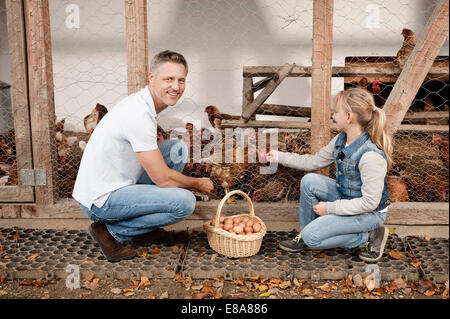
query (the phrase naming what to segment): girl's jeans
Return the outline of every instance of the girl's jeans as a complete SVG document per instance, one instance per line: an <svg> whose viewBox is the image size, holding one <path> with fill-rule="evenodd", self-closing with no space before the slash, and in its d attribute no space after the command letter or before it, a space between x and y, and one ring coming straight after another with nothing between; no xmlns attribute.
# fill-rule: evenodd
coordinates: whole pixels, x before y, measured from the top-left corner
<svg viewBox="0 0 450 319"><path fill-rule="evenodd" d="M333 179L319 174L311 173L304 176L301 181L300 206L299 216L301 229L301 238L309 247L314 249L343 248L354 248L362 246L368 241L368 232L379 227L383 224L386 217L386 212L383 213L375 211L353 215L341 215L329 214L322 216L317 215L311 208L320 201L327 202L332 202L340 199L340 194Z"/></svg>
<svg viewBox="0 0 450 319"><path fill-rule="evenodd" d="M92 204L91 210L81 205L80 205L85 214L92 220L101 223L105 223L107 228L110 233L117 241L122 242L129 240L133 237L139 235L146 233L161 227L179 222L185 219L194 211L196 202L195 196L188 190L180 188L161 188L154 184L145 171L136 184L130 185L116 190L111 193L104 205L100 208ZM181 173L185 165L186 157L182 157L187 153L187 148L183 141L176 139L171 139L157 144L160 150L168 167ZM172 161L170 154L177 151L177 159Z"/></svg>

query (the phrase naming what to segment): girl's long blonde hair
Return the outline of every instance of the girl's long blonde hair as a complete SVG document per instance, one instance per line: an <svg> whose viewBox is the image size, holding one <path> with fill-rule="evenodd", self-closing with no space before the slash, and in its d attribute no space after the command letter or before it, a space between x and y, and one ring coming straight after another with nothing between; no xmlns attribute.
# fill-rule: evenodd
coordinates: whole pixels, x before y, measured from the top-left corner
<svg viewBox="0 0 450 319"><path fill-rule="evenodd" d="M368 90L361 88L352 88L339 92L334 99L335 110L341 106L344 110L356 114L358 123L367 131L373 143L385 153L387 161L387 170L389 171L393 164L393 143L392 138L387 131L386 124L386 117L385 112L381 109L376 107L373 95Z"/></svg>

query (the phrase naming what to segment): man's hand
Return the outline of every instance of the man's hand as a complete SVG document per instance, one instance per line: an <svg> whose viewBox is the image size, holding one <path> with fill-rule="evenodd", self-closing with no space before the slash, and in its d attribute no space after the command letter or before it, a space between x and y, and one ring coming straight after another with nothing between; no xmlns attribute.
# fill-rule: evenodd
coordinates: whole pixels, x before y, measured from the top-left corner
<svg viewBox="0 0 450 319"><path fill-rule="evenodd" d="M211 179L204 177L202 178L197 178L196 185L196 189L200 192L205 193L209 193L214 189L214 185Z"/></svg>
<svg viewBox="0 0 450 319"><path fill-rule="evenodd" d="M326 202L319 202L319 203L315 205L312 207L314 212L318 215L321 216L323 216L327 214L326 206Z"/></svg>

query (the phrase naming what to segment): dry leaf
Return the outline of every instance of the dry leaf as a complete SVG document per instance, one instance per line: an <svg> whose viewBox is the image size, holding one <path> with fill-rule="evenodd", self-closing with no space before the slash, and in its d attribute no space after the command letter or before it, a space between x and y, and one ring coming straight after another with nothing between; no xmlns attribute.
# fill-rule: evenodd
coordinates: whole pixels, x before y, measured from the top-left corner
<svg viewBox="0 0 450 319"><path fill-rule="evenodd" d="M94 277L95 276L94 273L91 273L87 275L83 280L85 282L90 282Z"/></svg>
<svg viewBox="0 0 450 319"><path fill-rule="evenodd" d="M27 260L32 260L36 259L39 255L40 254L36 253L32 255L28 257L27 256Z"/></svg>
<svg viewBox="0 0 450 319"><path fill-rule="evenodd" d="M252 280L256 280L255 281L259 279L260 275L259 273L257 276L250 277L246 277L246 279Z"/></svg>
<svg viewBox="0 0 450 319"><path fill-rule="evenodd" d="M139 287L146 287L151 285L152 283L149 281L148 277L142 276L141 275L141 280L139 284Z"/></svg>
<svg viewBox="0 0 450 319"><path fill-rule="evenodd" d="M215 277L213 278L215 281L224 282L224 278L219 277Z"/></svg>
<svg viewBox="0 0 450 319"><path fill-rule="evenodd" d="M20 282L20 285L31 285L34 283L30 280L24 280Z"/></svg>
<svg viewBox="0 0 450 319"><path fill-rule="evenodd" d="M148 299L156 299L156 296L154 294L150 294L147 298Z"/></svg>
<svg viewBox="0 0 450 319"><path fill-rule="evenodd" d="M285 281L283 282L278 286L282 289L285 289L289 287L291 287L291 281L287 280L289 281Z"/></svg>
<svg viewBox="0 0 450 319"><path fill-rule="evenodd" d="M325 293L320 293L322 294L319 294L315 297L318 298L327 299L331 297L330 295Z"/></svg>
<svg viewBox="0 0 450 319"><path fill-rule="evenodd" d="M271 291L267 291L267 292L262 293L258 296L263 297L269 297L271 295Z"/></svg>
<svg viewBox="0 0 450 319"><path fill-rule="evenodd" d="M406 258L406 257L403 253L393 250L389 252L389 254L392 258L397 259L397 260Z"/></svg>
<svg viewBox="0 0 450 319"><path fill-rule="evenodd" d="M310 289L303 289L301 295L304 296L311 296L313 293L314 292Z"/></svg>
<svg viewBox="0 0 450 319"><path fill-rule="evenodd" d="M421 263L422 262L418 260L414 260L416 261L412 261L410 264L414 267L417 268Z"/></svg>
<svg viewBox="0 0 450 319"><path fill-rule="evenodd" d="M203 285L197 285L195 286L191 286L191 289L194 290L201 290L203 287Z"/></svg>
<svg viewBox="0 0 450 319"><path fill-rule="evenodd" d="M163 292L160 296L160 299L168 299L168 291Z"/></svg>
<svg viewBox="0 0 450 319"><path fill-rule="evenodd" d="M234 283L238 285L245 285L245 284L244 280L240 279L237 279L233 280Z"/></svg>
<svg viewBox="0 0 450 319"><path fill-rule="evenodd" d="M323 284L325 285L319 286L317 288L321 289L321 290L326 292L330 292L331 290L328 285L328 283Z"/></svg>
<svg viewBox="0 0 450 319"><path fill-rule="evenodd" d="M159 254L160 253L160 249L157 247L155 247L152 252L153 256L155 254Z"/></svg>
<svg viewBox="0 0 450 319"><path fill-rule="evenodd" d="M427 296L431 296L435 294L435 290L434 289L431 289L427 290L424 294Z"/></svg>

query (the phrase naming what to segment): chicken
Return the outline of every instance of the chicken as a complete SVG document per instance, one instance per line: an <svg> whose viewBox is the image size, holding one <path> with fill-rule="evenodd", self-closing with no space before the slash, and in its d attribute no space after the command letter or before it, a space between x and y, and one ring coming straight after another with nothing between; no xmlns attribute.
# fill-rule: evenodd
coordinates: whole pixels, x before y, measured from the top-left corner
<svg viewBox="0 0 450 319"><path fill-rule="evenodd" d="M409 200L407 188L407 185L399 178L401 177L393 176L387 176L388 186L389 193L391 202L408 202Z"/></svg>
<svg viewBox="0 0 450 319"><path fill-rule="evenodd" d="M170 138L170 134L164 130L161 126L157 125L157 142L162 142Z"/></svg>
<svg viewBox="0 0 450 319"><path fill-rule="evenodd" d="M225 113L221 113L217 107L212 105L210 105L206 107L204 111L208 114L208 118L211 125L215 128L220 128L221 124L222 119L229 120L238 120L242 118L239 116L230 115Z"/></svg>
<svg viewBox="0 0 450 319"><path fill-rule="evenodd" d="M100 120L106 115L108 111L106 107L105 106L98 103L97 103L95 107L91 113L84 118L84 126L86 130L91 135L93 131L97 125Z"/></svg>
<svg viewBox="0 0 450 319"><path fill-rule="evenodd" d="M228 163L222 159L226 157L226 152L230 152L225 150L225 142L222 145L222 158L219 158L216 153L207 158L202 159L203 164L204 163L210 164L211 170L210 177L223 188L226 194L230 191L232 187L238 184L240 188L245 182L246 178L250 172L249 169L251 166L248 161L248 147L233 147L233 155L231 163ZM243 158L238 157L237 155L243 152ZM230 198L228 202L233 201Z"/></svg>
<svg viewBox="0 0 450 319"><path fill-rule="evenodd" d="M416 44L416 38L415 34L412 30L405 28L403 28L402 33L404 40L402 46L398 52L397 53L397 60L394 61L394 64L398 66L399 66L402 70L407 61Z"/></svg>
<svg viewBox="0 0 450 319"><path fill-rule="evenodd" d="M407 183L409 196L412 201L423 202L428 202L443 201L448 200L449 182L448 171L447 175L427 174L422 172L421 174L417 173L413 174L414 173L407 174L402 172L402 178Z"/></svg>
<svg viewBox="0 0 450 319"><path fill-rule="evenodd" d="M433 134L432 137L434 143L438 144L440 158L443 164L448 168L449 166L449 142L448 138L438 134Z"/></svg>
<svg viewBox="0 0 450 319"><path fill-rule="evenodd" d="M0 163L12 164L16 157L15 152L15 142L13 138L11 138L10 134L3 134L5 135L0 135Z"/></svg>
<svg viewBox="0 0 450 319"><path fill-rule="evenodd" d="M286 181L276 178L272 178L265 182L265 183L262 187L255 190L252 197L254 201L266 201L275 202L279 201L283 199L283 201L287 201L288 185Z"/></svg>

